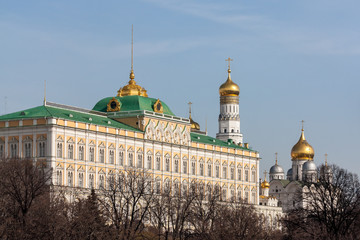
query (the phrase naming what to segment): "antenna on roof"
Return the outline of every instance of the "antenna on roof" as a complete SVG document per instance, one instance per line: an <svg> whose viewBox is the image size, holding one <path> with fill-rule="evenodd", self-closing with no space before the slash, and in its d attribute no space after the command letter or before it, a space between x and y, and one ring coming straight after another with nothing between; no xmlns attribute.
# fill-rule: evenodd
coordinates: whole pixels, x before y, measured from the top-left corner
<svg viewBox="0 0 360 240"><path fill-rule="evenodd" d="M43 105L46 106L46 80L44 80L44 96Z"/></svg>

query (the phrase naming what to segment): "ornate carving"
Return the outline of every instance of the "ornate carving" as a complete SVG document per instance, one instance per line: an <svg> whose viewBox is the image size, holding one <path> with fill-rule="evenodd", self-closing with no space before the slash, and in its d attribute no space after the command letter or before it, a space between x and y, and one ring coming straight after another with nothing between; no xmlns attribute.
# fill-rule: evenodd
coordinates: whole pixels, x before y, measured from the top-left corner
<svg viewBox="0 0 360 240"><path fill-rule="evenodd" d="M114 96L109 102L107 105L107 112L111 112L120 111L120 107L121 107L120 103Z"/></svg>
<svg viewBox="0 0 360 240"><path fill-rule="evenodd" d="M154 103L153 108L155 112L159 113L163 113L163 107L160 100L158 98L157 101Z"/></svg>

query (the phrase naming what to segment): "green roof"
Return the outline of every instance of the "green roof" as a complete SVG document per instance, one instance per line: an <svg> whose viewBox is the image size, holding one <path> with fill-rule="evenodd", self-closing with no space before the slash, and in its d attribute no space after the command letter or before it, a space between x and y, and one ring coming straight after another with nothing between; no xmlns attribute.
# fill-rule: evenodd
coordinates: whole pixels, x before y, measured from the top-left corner
<svg viewBox="0 0 360 240"><path fill-rule="evenodd" d="M193 142L197 142L207 144L215 145L223 147L234 148L238 149L251 151L256 152L255 150L245 148L235 144L234 143L226 142L223 141L209 136L196 133L191 133L191 141Z"/></svg>
<svg viewBox="0 0 360 240"><path fill-rule="evenodd" d="M7 120L13 120L30 119L50 117L58 118L75 121L105 126L135 131L141 132L141 131L128 125L121 123L106 116L104 116L88 113L70 110L51 106L40 106L21 111L0 116L0 121Z"/></svg>
<svg viewBox="0 0 360 240"><path fill-rule="evenodd" d="M120 112L131 111L141 110L154 111L153 106L157 100L157 99L133 95L134 96L115 97L120 103L121 107L120 108ZM103 112L107 112L107 105L109 102L113 97L108 97L103 99L102 99L98 102L96 104L93 108L93 110ZM166 104L162 101L160 101L163 107L163 114L165 114L175 116L174 114Z"/></svg>

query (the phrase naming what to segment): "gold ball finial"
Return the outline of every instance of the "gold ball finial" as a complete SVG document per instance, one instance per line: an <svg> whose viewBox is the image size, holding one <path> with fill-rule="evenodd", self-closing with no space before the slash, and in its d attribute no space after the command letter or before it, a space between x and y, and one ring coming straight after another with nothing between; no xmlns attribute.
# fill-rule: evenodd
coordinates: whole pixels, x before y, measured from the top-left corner
<svg viewBox="0 0 360 240"><path fill-rule="evenodd" d="M238 96L240 92L239 86L235 83L232 81L231 76L230 62L234 60L229 57L229 58L225 60L228 61L228 76L227 81L220 86L219 91L220 96Z"/></svg>

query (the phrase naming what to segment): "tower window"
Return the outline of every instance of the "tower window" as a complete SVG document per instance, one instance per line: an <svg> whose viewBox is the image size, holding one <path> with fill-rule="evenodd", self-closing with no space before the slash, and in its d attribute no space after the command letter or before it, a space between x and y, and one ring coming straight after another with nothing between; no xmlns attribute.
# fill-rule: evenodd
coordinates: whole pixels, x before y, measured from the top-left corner
<svg viewBox="0 0 360 240"><path fill-rule="evenodd" d="M232 129L231 132L234 133L234 129Z"/></svg>
<svg viewBox="0 0 360 240"><path fill-rule="evenodd" d="M224 133L228 132L226 131L228 130L224 129Z"/></svg>

